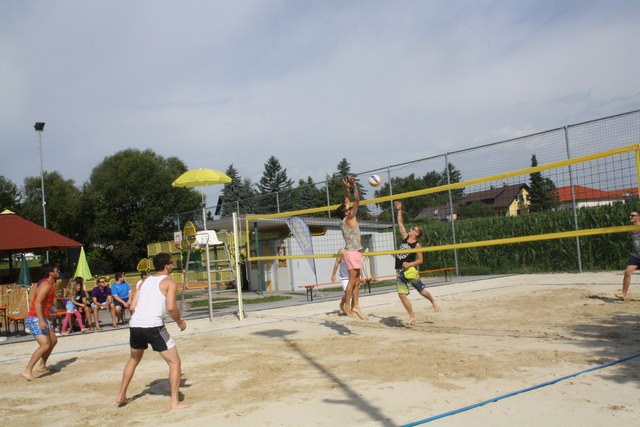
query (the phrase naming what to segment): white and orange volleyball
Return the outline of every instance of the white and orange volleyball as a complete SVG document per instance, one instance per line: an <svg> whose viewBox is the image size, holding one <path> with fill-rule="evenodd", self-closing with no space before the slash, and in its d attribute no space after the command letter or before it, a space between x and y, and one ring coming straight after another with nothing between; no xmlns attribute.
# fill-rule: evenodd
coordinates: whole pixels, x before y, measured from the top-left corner
<svg viewBox="0 0 640 427"><path fill-rule="evenodd" d="M378 175L370 175L368 179L369 184L374 187L378 187L382 182L382 180L380 176Z"/></svg>

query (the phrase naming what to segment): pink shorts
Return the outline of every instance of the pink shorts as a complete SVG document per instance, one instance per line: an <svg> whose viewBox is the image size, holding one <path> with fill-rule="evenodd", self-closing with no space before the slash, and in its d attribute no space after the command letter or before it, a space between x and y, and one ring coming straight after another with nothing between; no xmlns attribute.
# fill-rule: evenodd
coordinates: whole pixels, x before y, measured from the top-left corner
<svg viewBox="0 0 640 427"><path fill-rule="evenodd" d="M345 251L343 255L344 260L347 266L348 270L358 270L362 268L362 256L361 252L356 250L350 251Z"/></svg>

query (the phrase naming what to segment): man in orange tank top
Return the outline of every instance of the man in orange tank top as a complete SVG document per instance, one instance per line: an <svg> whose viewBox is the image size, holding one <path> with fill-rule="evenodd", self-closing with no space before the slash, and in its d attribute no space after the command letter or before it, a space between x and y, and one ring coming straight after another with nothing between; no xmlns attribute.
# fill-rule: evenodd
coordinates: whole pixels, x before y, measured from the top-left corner
<svg viewBox="0 0 640 427"><path fill-rule="evenodd" d="M48 318L51 307L55 299L55 284L60 276L59 267L55 264L46 264L43 268L43 279L38 282L37 288L31 303L29 311L25 320L25 324L40 346L33 354L22 374L26 379L30 381L34 379L33 370L36 364L40 361L37 371L41 373L48 372L46 365L47 360L53 349L57 343L57 339L49 323Z"/></svg>

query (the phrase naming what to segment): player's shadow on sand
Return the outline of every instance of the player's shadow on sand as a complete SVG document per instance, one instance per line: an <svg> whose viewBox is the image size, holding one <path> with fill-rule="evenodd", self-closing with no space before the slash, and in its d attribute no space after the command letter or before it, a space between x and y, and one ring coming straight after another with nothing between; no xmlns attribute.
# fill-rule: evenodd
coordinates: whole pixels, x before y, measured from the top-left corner
<svg viewBox="0 0 640 427"><path fill-rule="evenodd" d="M615 297L611 297L599 295L590 295L586 298L596 300L600 300L606 303L621 303L624 301L620 299ZM628 301L632 301L634 300L628 299L626 300Z"/></svg>
<svg viewBox="0 0 640 427"><path fill-rule="evenodd" d="M78 358L77 357L73 357L68 359L67 359L57 362L54 364L52 364L47 367L49 371L49 372L40 375L40 378L50 376L61 371L63 369L72 363L76 362Z"/></svg>
<svg viewBox="0 0 640 427"><path fill-rule="evenodd" d="M380 323L388 327L399 328L404 328L406 327L403 320L399 318L396 316L382 317L374 314L372 314L368 317L374 318L378 318Z"/></svg>
<svg viewBox="0 0 640 427"><path fill-rule="evenodd" d="M297 332L277 329L254 332L254 334L272 338L277 338L282 339L283 343L307 362L330 382L337 385L344 394L346 398L340 400L332 399L324 399L324 401L329 403L350 405L356 408L363 413L367 414L373 421L384 427L391 427L396 424L390 422L389 418L384 415L380 409L371 404L360 394L353 389L348 384L310 355L300 348L297 343L288 337Z"/></svg>
<svg viewBox="0 0 640 427"><path fill-rule="evenodd" d="M640 376L634 366L638 366L640 355L638 351L638 342L637 338L640 324L640 313L637 309L639 303L628 304L629 300L623 302L619 299L611 298L614 302L620 302L620 310L605 316L591 315L589 323L567 324L569 330L580 338L579 345L592 348L592 363L598 365L604 365L618 360L620 369L604 369L600 371L602 376L619 383L629 383L634 382L640 386ZM606 301L608 297L594 297Z"/></svg>
<svg viewBox="0 0 640 427"><path fill-rule="evenodd" d="M353 335L353 332L346 326L342 324L336 322L325 320L321 325L329 328L337 332L339 336L340 335L342 336L349 335Z"/></svg>
<svg viewBox="0 0 640 427"><path fill-rule="evenodd" d="M158 379L153 381L147 385L145 390L129 398L129 403L142 397L148 395L153 395L170 396L170 388L169 381L166 377L165 379ZM180 389L190 387L186 378L181 378L180 383ZM184 401L184 396L182 392L179 392L179 401Z"/></svg>

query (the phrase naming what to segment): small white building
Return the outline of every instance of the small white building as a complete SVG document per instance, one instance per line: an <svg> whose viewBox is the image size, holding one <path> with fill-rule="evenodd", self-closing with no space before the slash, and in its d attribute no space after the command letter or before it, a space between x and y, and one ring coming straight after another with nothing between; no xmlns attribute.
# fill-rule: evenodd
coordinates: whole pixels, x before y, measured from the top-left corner
<svg viewBox="0 0 640 427"><path fill-rule="evenodd" d="M259 274L262 274L262 291L300 291L299 286L330 282L332 270L335 262L335 257L329 258L301 259L286 259L247 263L247 276L249 283L249 290L260 290ZM252 241L250 249L252 255L256 256L256 245L253 236L257 226L259 239L258 244L260 256L289 255L301 255L302 253L297 242L290 232L285 218L278 218L249 223ZM314 254L335 254L345 244L340 229L340 219L334 218L303 217L311 232ZM380 223L372 221L359 221L362 237L361 241L365 252L389 251L395 249L394 236L391 223ZM363 257L364 267L368 277L391 276L395 274L395 264L393 255ZM208 222L206 227L219 231L232 231L231 217ZM239 218L242 228L246 227L244 215ZM312 266L315 265L315 275ZM262 264L260 269L258 264Z"/></svg>

